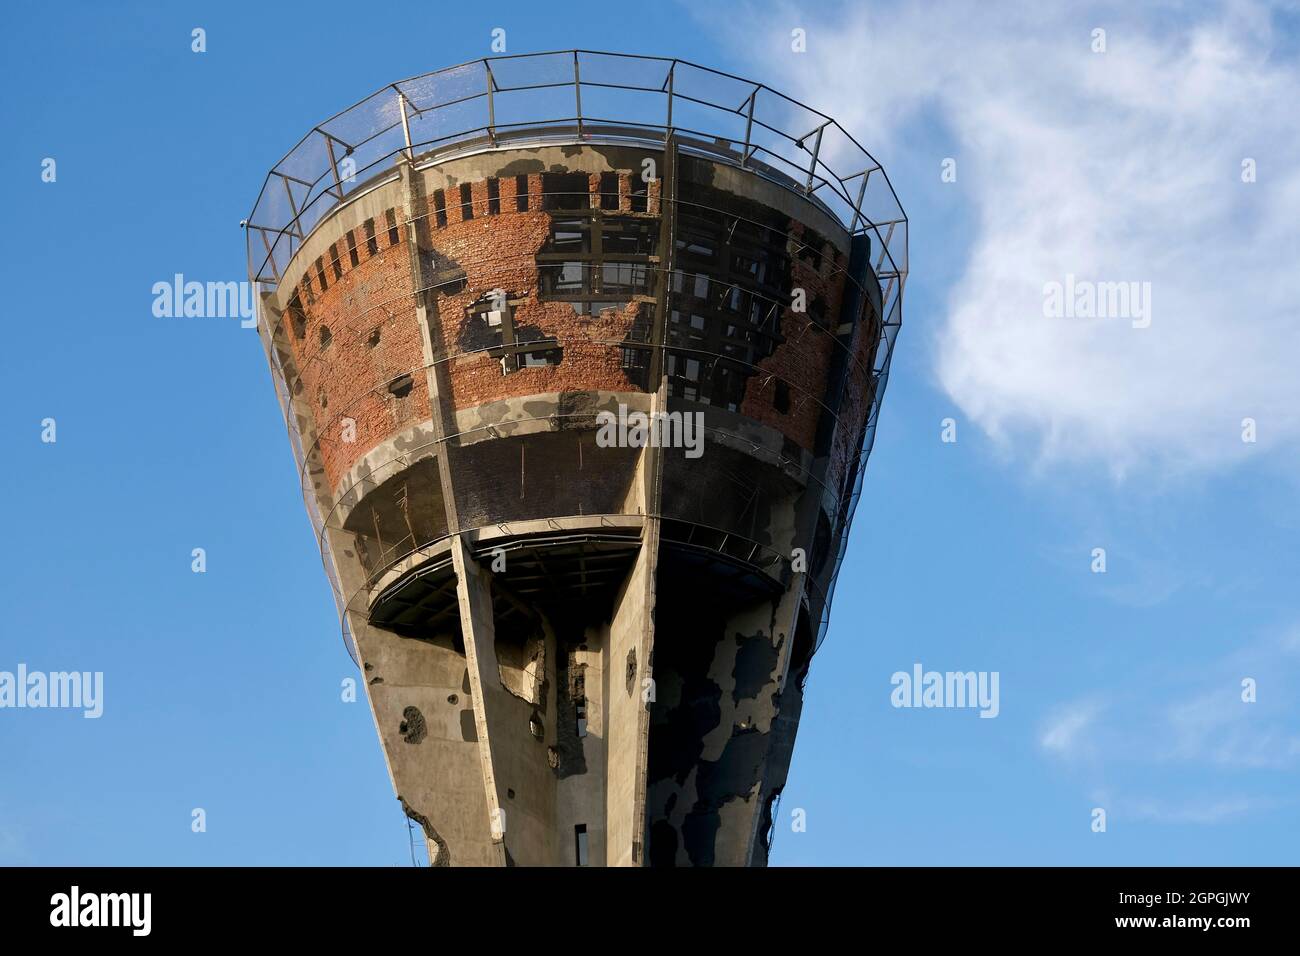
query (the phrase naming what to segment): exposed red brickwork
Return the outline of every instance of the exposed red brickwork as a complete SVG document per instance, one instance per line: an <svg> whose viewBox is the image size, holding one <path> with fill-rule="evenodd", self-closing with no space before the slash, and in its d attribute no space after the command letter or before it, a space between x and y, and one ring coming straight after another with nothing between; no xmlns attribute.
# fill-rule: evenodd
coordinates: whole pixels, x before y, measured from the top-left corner
<svg viewBox="0 0 1300 956"><path fill-rule="evenodd" d="M332 489L355 460L397 430L428 418L428 395L423 366L421 339L412 298L408 252L403 228L398 228L398 245L391 246L387 221L381 217L375 221L374 254L363 227L350 231L359 263L353 268L347 233L332 245L338 251L342 278L335 278L330 250L324 256L327 287L323 291L314 264L300 281L298 292L302 318L297 322L287 310L283 318L299 378L294 388L312 409L327 481ZM406 372L412 376L411 389L402 398L389 391L389 384ZM394 217L399 226L405 219L405 210L395 209ZM321 336L328 329L326 345Z"/></svg>
<svg viewBox="0 0 1300 956"><path fill-rule="evenodd" d="M542 175L528 175L528 212L518 212L515 175L498 177L499 214L490 213L487 180L469 183L471 217L465 217L459 184L441 190L446 226L439 226L432 193L418 215L427 217L427 238L439 257L438 268L460 267L466 280L463 290L435 295L441 338L433 343L436 358L447 359L453 409L540 393L590 390L637 391L621 367L621 346L637 313L637 303L594 317L577 314L568 303L539 301L536 258L550 232L551 214L542 211ZM399 243L391 246L388 219L376 216L373 238L362 225L342 235L317 259L306 263L298 283L296 315L287 310L283 321L300 377L295 390L312 407L328 484L333 489L352 463L395 432L429 418L428 393L406 241L406 213L393 209ZM844 289L845 257L827 243L818 269L798 255L804 227L793 222L790 244L791 285L806 289L810 309L819 299L823 315L783 310L781 326L785 340L749 380L740 412L774 428L805 449L813 449L834 342L833 337ZM470 305L497 287L507 291L516 328L530 326L557 340L564 356L558 366L523 367L504 375L499 359L484 352L465 354L459 343ZM853 371L841 411L841 429L835 440L833 470L850 464L858 431L869 404L868 381L861 371ZM639 172L618 175L619 212L629 214ZM766 372L788 383L788 409L777 411L777 384ZM588 175L591 205L601 204L601 175ZM861 361L869 362L872 344L860 335L853 344ZM658 214L658 182L649 184L649 211ZM409 389L401 388L403 375L410 375ZM343 440L348 429L354 430L352 443Z"/></svg>
<svg viewBox="0 0 1300 956"><path fill-rule="evenodd" d="M603 317L579 316L568 303L538 301L538 269L535 257L549 236L551 215L543 212L506 212L514 207L515 183L510 179L508 204L506 182L502 182L503 214L486 218L486 183L474 183L475 219L464 221L458 208L454 220L449 209L448 226L431 232L431 242L436 251L464 269L467 282L463 292L436 297L443 341L434 350L451 357L449 367L453 406L457 409L473 408L489 402L547 392L603 389L627 391L637 390L620 367L620 342L626 337L636 312L634 305L621 313L607 312ZM564 356L559 366L520 368L506 376L498 359L486 353L464 354L458 342L470 307L476 300L500 287L511 299L515 327L530 326L557 340ZM541 176L529 176L530 199L541 191ZM485 218L479 218L478 206L480 194ZM592 175L593 191L600 178Z"/></svg>

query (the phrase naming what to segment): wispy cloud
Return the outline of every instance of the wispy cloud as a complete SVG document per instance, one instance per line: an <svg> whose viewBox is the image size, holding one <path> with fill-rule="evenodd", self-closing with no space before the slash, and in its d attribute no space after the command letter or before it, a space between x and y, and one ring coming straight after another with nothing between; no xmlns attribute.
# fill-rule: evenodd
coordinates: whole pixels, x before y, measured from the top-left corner
<svg viewBox="0 0 1300 956"><path fill-rule="evenodd" d="M1144 798L1122 799L1115 801L1115 812L1122 816L1136 820L1165 824L1193 824L1210 825L1237 819L1252 813L1268 810L1278 805L1276 800L1246 796L1230 796L1230 797L1193 800L1175 804Z"/></svg>
<svg viewBox="0 0 1300 956"><path fill-rule="evenodd" d="M1274 797L1239 792L1221 793L1223 786L1271 788L1279 773L1294 774L1300 767L1300 630L1293 628L1246 644L1197 669L1168 668L1158 674L1117 671L1118 677L1107 686L1104 699L1099 692L1058 706L1042 722L1036 741L1042 754L1080 778L1096 802L1114 816L1159 823L1220 823L1280 805ZM1253 680L1253 700L1243 684Z"/></svg>
<svg viewBox="0 0 1300 956"><path fill-rule="evenodd" d="M935 379L967 415L1010 450L1039 464L1098 463L1117 477L1145 469L1174 476L1219 469L1271 447L1294 452L1300 441L1300 379L1293 366L1300 349L1300 166L1300 125L1293 122L1300 78L1294 59L1270 56L1276 44L1270 5L1248 2L1188 5L984 5L943 1L830 8L764 7L748 29L729 16L725 35L752 47L758 29L767 74L853 131L889 166L932 169L933 190L950 189L975 211L976 232L960 280L948 291L946 311L932 337ZM1056 319L1043 317L1044 285L1070 275L1093 282L1150 282L1151 325L1136 329L1128 319ZM789 30L797 25L808 32L808 53L790 53ZM947 137L916 136L917 120L934 118ZM941 160L957 159L957 182L940 183ZM1241 442L1242 419L1256 419L1258 444ZM1106 52L1093 52L1093 29L1106 30ZM1242 182L1245 160L1254 160L1258 181ZM913 240L941 245L946 238L921 231Z"/></svg>
<svg viewBox="0 0 1300 956"><path fill-rule="evenodd" d="M1052 715L1044 725L1039 737L1039 744L1044 751L1059 756L1074 758L1092 750L1091 743L1086 734L1101 710L1100 704L1090 701L1082 701L1065 705Z"/></svg>

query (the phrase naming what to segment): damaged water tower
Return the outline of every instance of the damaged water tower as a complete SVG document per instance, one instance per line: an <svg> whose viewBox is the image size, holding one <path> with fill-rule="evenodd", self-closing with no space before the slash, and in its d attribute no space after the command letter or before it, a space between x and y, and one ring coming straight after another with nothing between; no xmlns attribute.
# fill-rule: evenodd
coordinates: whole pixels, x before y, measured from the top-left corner
<svg viewBox="0 0 1300 956"><path fill-rule="evenodd" d="M315 128L270 172L248 221L250 275L259 288L259 326L348 647L358 663L395 791L435 865L765 865L794 743L810 663L824 632L901 319L908 225L882 167L831 119L758 83L675 59L573 51L485 59L394 83Z"/></svg>

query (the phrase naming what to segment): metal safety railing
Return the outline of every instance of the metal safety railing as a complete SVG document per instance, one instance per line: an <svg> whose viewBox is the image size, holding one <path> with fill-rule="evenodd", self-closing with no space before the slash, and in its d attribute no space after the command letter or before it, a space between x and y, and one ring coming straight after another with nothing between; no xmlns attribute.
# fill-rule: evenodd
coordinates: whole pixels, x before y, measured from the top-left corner
<svg viewBox="0 0 1300 956"><path fill-rule="evenodd" d="M642 142L662 147L671 132L685 149L703 152L779 182L822 206L853 234L872 234L872 264L885 292L885 314L907 273L907 220L885 172L875 158L831 118L763 84L678 59L581 50L483 58L391 84L314 127L269 173L247 222L249 274L253 281L275 286L301 243L330 211L388 171L396 160L436 150L441 154L500 147L533 140Z"/></svg>

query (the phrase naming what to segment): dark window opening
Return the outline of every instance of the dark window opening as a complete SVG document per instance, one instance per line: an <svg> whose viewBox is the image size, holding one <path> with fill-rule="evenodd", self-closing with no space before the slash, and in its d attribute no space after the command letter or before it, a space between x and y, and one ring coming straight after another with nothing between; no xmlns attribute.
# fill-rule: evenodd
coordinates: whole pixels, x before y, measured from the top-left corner
<svg viewBox="0 0 1300 956"><path fill-rule="evenodd" d="M447 220L445 200L445 194L442 188L434 191L433 196L435 215L435 223L438 228L444 228L447 224Z"/></svg>
<svg viewBox="0 0 1300 956"><path fill-rule="evenodd" d="M631 211L644 213L648 211L648 183L639 178L633 178L630 183L632 187L630 195L631 205Z"/></svg>
<svg viewBox="0 0 1300 956"><path fill-rule="evenodd" d="M332 333L328 326L322 324L319 334L320 344L322 349L328 347L332 341Z"/></svg>
<svg viewBox="0 0 1300 956"><path fill-rule="evenodd" d="M359 265L359 257L355 237L353 231L349 230L346 237L350 263L353 268Z"/></svg>
<svg viewBox="0 0 1300 956"><path fill-rule="evenodd" d="M788 414L790 406L790 396L788 383L779 379L775 381L775 391L773 404L776 411L782 414Z"/></svg>
<svg viewBox="0 0 1300 956"><path fill-rule="evenodd" d="M657 236L657 223L647 220L616 217L604 219L601 237L603 255L648 255L654 253Z"/></svg>
<svg viewBox="0 0 1300 956"><path fill-rule="evenodd" d="M314 303L314 293L311 284L310 272L304 272L301 279L301 287L305 294L308 304Z"/></svg>
<svg viewBox="0 0 1300 956"><path fill-rule="evenodd" d="M368 348L374 348L378 346L381 339L381 330L379 326L376 326L371 332L367 342Z"/></svg>
<svg viewBox="0 0 1300 956"><path fill-rule="evenodd" d="M459 187L461 214L462 221L473 220L472 190L470 184L462 183Z"/></svg>
<svg viewBox="0 0 1300 956"><path fill-rule="evenodd" d="M317 259L315 264L317 272L317 277L322 290L322 292L327 290L328 286L325 273L323 266L323 256Z"/></svg>
<svg viewBox="0 0 1300 956"><path fill-rule="evenodd" d="M388 230L388 238L390 247L399 244L399 233L394 209L388 209L385 213L385 217Z"/></svg>
<svg viewBox="0 0 1300 956"><path fill-rule="evenodd" d="M388 386L388 391L398 398L405 398L412 391L414 384L412 376L404 373L391 381Z"/></svg>
<svg viewBox="0 0 1300 956"><path fill-rule="evenodd" d="M546 253L586 253L591 251L591 220L582 218L557 218L552 221L550 236L542 251Z"/></svg>
<svg viewBox="0 0 1300 956"><path fill-rule="evenodd" d="M487 179L488 211L488 215L495 215L500 213L499 180L494 177Z"/></svg>
<svg viewBox="0 0 1300 956"><path fill-rule="evenodd" d="M528 202L529 190L528 177L526 174L516 175L516 211L527 212L529 207Z"/></svg>
<svg viewBox="0 0 1300 956"><path fill-rule="evenodd" d="M575 858L577 866L588 866L588 843L587 826L584 824L578 824L574 826L575 840Z"/></svg>
<svg viewBox="0 0 1300 956"><path fill-rule="evenodd" d="M299 339L304 339L306 331L306 318L301 307L301 301L296 293L287 305L287 311L294 334Z"/></svg>
<svg viewBox="0 0 1300 956"><path fill-rule="evenodd" d="M329 247L332 268L335 279L341 279L342 275L342 270L339 255L338 243L336 242Z"/></svg>
<svg viewBox="0 0 1300 956"><path fill-rule="evenodd" d="M542 176L543 210L574 209L585 209L590 207L590 186L588 174L583 173L544 173Z"/></svg>
<svg viewBox="0 0 1300 956"><path fill-rule="evenodd" d="M533 367L556 366L561 365L563 353L562 348L554 347L546 349L523 352L518 352L518 367Z"/></svg>
<svg viewBox="0 0 1300 956"><path fill-rule="evenodd" d="M370 218L365 221L364 225L367 251L370 256L375 256L378 252L378 244L376 238L374 218Z"/></svg>
<svg viewBox="0 0 1300 956"><path fill-rule="evenodd" d="M605 210L619 210L619 174L614 172L600 173L599 185L600 193L600 209Z"/></svg>

